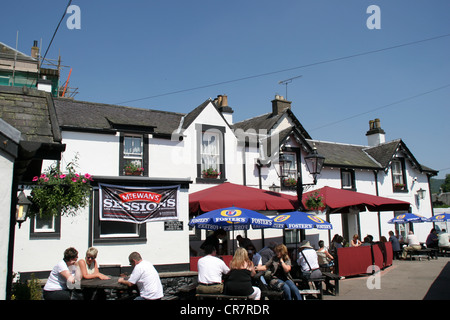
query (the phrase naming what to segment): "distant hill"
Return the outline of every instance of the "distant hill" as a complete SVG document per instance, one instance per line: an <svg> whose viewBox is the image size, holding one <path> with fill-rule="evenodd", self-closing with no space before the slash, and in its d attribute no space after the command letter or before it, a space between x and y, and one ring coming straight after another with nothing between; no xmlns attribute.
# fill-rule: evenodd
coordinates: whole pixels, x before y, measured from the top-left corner
<svg viewBox="0 0 450 320"><path fill-rule="evenodd" d="M439 190L441 186L445 181L445 179L437 179L431 178L430 181L431 191L434 195L434 193L439 193Z"/></svg>

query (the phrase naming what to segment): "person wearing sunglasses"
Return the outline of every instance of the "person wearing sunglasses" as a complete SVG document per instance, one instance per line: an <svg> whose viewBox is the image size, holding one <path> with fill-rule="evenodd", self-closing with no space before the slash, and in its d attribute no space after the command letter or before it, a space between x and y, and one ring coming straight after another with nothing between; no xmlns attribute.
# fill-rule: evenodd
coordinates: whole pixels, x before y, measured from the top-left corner
<svg viewBox="0 0 450 320"><path fill-rule="evenodd" d="M91 247L87 250L86 255L84 260L82 259L78 261L78 265L80 269L82 277L82 278L87 279L99 278L102 280L106 280L111 278L99 272L98 265L96 259L98 252L97 248Z"/></svg>

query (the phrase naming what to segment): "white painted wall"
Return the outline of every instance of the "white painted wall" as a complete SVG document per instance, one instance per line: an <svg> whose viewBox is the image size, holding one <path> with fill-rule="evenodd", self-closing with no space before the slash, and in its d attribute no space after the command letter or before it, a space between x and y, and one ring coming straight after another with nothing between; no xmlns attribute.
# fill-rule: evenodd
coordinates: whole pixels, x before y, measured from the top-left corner
<svg viewBox="0 0 450 320"><path fill-rule="evenodd" d="M2 182L0 185L0 208L0 220L1 222L0 227L0 300L6 300L6 293L8 265L8 249L10 233L11 211L11 205L12 185L13 177L14 159L9 155L1 151L0 152L0 174Z"/></svg>

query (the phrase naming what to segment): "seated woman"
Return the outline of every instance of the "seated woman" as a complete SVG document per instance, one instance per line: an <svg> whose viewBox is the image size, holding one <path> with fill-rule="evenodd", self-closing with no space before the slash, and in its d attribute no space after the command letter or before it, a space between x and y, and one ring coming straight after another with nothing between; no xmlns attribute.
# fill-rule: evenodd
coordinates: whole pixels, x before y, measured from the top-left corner
<svg viewBox="0 0 450 320"><path fill-rule="evenodd" d="M230 271L224 285L224 293L228 295L249 296L250 299L255 300L260 300L261 294L261 290L257 287L252 286L252 277L256 275L255 268L253 262L249 259L248 254L246 249L240 246L236 251L233 258L230 263Z"/></svg>
<svg viewBox="0 0 450 320"><path fill-rule="evenodd" d="M98 278L102 280L110 279L111 278L99 272L98 265L96 259L98 252L97 248L91 247L87 250L85 258L78 261L78 267L80 270L82 279L91 279ZM106 300L106 294L104 290L97 290L90 288L85 288L81 291L83 291L84 299L86 300L90 300L94 297L95 299L102 300Z"/></svg>
<svg viewBox="0 0 450 320"><path fill-rule="evenodd" d="M334 258L328 251L325 247L323 239L318 242L319 248L317 252L319 267L324 270L328 270L333 271L334 263Z"/></svg>
<svg viewBox="0 0 450 320"><path fill-rule="evenodd" d="M67 284L69 283L74 284L76 280L75 281L75 276L70 273L69 267L74 266L78 259L78 251L72 247L65 250L63 259L54 266L43 289L43 296L45 300L72 300L72 291L68 289Z"/></svg>
<svg viewBox="0 0 450 320"><path fill-rule="evenodd" d="M275 256L268 261L265 265L255 267L257 271L265 271L270 270L273 277L271 283L274 282L276 286L282 286L282 290L284 294L284 298L287 300L301 300L301 296L299 291L295 284L292 280L292 277L290 273L292 264L288 254L288 251L286 246L282 244L275 246L274 250Z"/></svg>
<svg viewBox="0 0 450 320"><path fill-rule="evenodd" d="M86 251L86 256L84 260L79 260L78 263L82 276L82 278L87 279L99 278L102 280L106 280L111 278L99 272L98 265L96 259L98 252L97 248L91 247Z"/></svg>

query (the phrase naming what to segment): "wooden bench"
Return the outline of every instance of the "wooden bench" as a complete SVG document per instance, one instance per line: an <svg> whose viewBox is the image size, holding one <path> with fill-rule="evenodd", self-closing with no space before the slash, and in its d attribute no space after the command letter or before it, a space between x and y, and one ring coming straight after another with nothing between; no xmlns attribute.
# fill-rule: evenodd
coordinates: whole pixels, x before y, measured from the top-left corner
<svg viewBox="0 0 450 320"><path fill-rule="evenodd" d="M316 295L318 299L322 300L323 298L323 282L324 282L326 278L324 277L319 277L321 278L308 279L307 284L308 288L304 288L300 287L299 291L302 296ZM306 285L305 280L306 279L293 279L293 281L297 286L298 287L303 285L304 286ZM311 288L314 287L314 289Z"/></svg>
<svg viewBox="0 0 450 320"><path fill-rule="evenodd" d="M194 296L196 296L197 300L211 299L220 300L249 300L249 296L238 296L222 294L206 294L198 293Z"/></svg>
<svg viewBox="0 0 450 320"><path fill-rule="evenodd" d="M413 256L418 256L420 261L422 256L426 256L428 260L432 259L433 257L437 259L437 250L429 248L425 249L417 250L408 250L407 253L407 259L409 255L409 260L412 260Z"/></svg>
<svg viewBox="0 0 450 320"><path fill-rule="evenodd" d="M329 272L322 272L322 274L325 278L325 282L326 290L333 294L333 292L335 296L338 296L339 294L339 282L341 277L337 274L336 274ZM330 283L330 281L332 281L335 283Z"/></svg>
<svg viewBox="0 0 450 320"><path fill-rule="evenodd" d="M261 289L261 300L265 300L266 298L269 300L282 300L283 298L283 292L281 291L269 290L265 290Z"/></svg>
<svg viewBox="0 0 450 320"><path fill-rule="evenodd" d="M438 255L444 257L450 256L450 248L448 247L439 247L438 251Z"/></svg>

